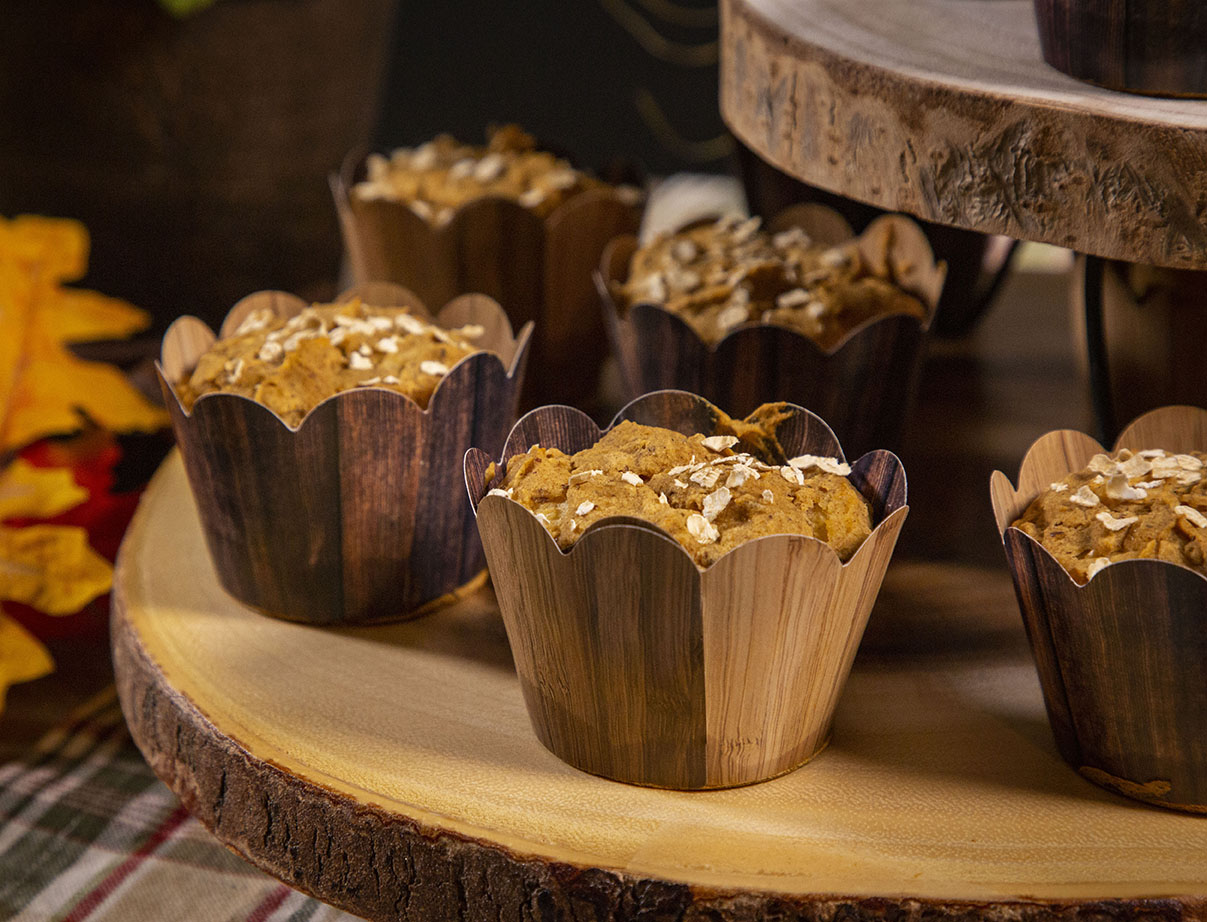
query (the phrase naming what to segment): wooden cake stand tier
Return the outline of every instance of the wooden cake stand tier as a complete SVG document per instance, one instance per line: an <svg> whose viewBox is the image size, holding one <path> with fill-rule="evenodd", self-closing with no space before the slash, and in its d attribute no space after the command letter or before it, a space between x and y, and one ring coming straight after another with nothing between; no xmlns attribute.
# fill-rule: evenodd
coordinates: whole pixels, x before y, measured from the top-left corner
<svg viewBox="0 0 1207 922"><path fill-rule="evenodd" d="M1143 97L1090 86L1047 66L1042 59L1031 0L722 0L720 101L723 118L742 141L772 165L808 183L883 208L966 229L1052 243L1094 255L1180 268L1207 269L1207 101Z"/></svg>
<svg viewBox="0 0 1207 922"><path fill-rule="evenodd" d="M1060 761L1053 744L1004 563L1000 572L898 562L891 570L836 718L832 745L811 764L771 782L743 788L691 794L626 786L574 771L542 748L530 729L499 616L489 590L416 623L360 629L321 629L264 618L224 595L211 568L179 458L173 454L152 483L126 540L115 579L113 641L119 691L131 731L153 768L215 835L247 859L295 887L372 920L677 920L1150 919L1207 918L1207 820L1138 805L1098 789Z"/></svg>

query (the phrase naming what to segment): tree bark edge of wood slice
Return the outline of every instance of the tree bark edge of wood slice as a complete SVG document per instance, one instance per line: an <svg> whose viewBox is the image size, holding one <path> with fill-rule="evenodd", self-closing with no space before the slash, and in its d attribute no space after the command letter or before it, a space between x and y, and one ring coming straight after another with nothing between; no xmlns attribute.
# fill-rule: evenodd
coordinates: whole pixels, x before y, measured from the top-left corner
<svg viewBox="0 0 1207 922"><path fill-rule="evenodd" d="M118 560L113 604L113 642L119 691L133 735L155 770L224 843L293 885L371 919L656 920L942 920L1161 919L1207 919L1206 828L1194 818L1137 807L1082 780L1055 757L1006 572L903 562L879 617L872 657L854 669L840 708L835 742L813 765L765 785L696 794L657 791L599 780L563 765L533 738L493 595L487 590L426 620L385 627L322 629L262 617L225 594L211 569L180 457L172 454L148 490ZM919 661L897 646L917 632L919 620L954 636L957 659ZM940 835L911 841L910 803L947 807ZM1028 860L1033 842L1049 842L1064 829L1055 853L1077 870L1054 879L1047 859ZM885 823L910 840L911 862L881 859ZM972 729L971 746L952 746L942 727ZM986 822L1001 797L1010 807L1008 829ZM966 669L969 648L988 653L989 682L980 659ZM968 707L987 693L1007 709ZM1004 866L998 856L1012 841L1024 843ZM1000 632L1006 624L1018 630L1005 650ZM951 849L958 842L980 842L985 848ZM884 735L881 717L901 732Z"/></svg>
<svg viewBox="0 0 1207 922"><path fill-rule="evenodd" d="M1197 166L1207 154L1207 112L1197 100L1166 99L1119 93L1077 82L1043 63L1031 0L920 0L908 5L891 0L721 0L720 106L723 119L740 141L774 167L805 183L876 207L959 228L1054 244L1094 255L1190 269L1207 267L1207 230L1195 215L1207 183Z"/></svg>
<svg viewBox="0 0 1207 922"><path fill-rule="evenodd" d="M372 922L432 922L436 920L573 920L577 922L646 922L651 918L690 922L754 922L772 917L817 922L841 918L847 922L1074 922L1090 915L1100 922L1139 922L1153 918L1207 920L1207 899L1106 899L1089 904L1073 900L968 901L728 891L521 855L495 844L424 826L410 818L355 802L269 762L259 760L211 724L189 698L170 686L151 658L115 598L112 620L112 646L119 697L132 737L154 771L193 816L234 852L293 888Z"/></svg>

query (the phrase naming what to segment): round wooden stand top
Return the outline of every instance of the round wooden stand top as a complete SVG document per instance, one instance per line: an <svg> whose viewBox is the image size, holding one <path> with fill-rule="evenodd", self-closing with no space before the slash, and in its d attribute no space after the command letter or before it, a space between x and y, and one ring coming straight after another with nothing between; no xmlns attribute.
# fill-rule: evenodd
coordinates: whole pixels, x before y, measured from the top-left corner
<svg viewBox="0 0 1207 922"><path fill-rule="evenodd" d="M1207 918L1207 819L1148 808L1104 792L1064 765L1054 750L1008 579L1001 573L898 563L891 571L837 715L832 745L812 763L780 779L744 788L691 794L620 785L575 771L543 749L530 730L499 617L489 590L417 623L361 629L320 629L266 619L222 593L208 559L179 459L174 455L155 478L123 547L115 588L114 651L120 696L134 737L155 770L222 841L284 881L371 920L673 920L997 918Z"/></svg>
<svg viewBox="0 0 1207 922"><path fill-rule="evenodd" d="M1042 59L1031 0L722 0L720 105L724 119L745 144L777 168L808 183L883 208L973 230L1056 244L1094 255L1183 268L1207 269L1207 101L1145 97L1090 86L1049 67Z"/></svg>

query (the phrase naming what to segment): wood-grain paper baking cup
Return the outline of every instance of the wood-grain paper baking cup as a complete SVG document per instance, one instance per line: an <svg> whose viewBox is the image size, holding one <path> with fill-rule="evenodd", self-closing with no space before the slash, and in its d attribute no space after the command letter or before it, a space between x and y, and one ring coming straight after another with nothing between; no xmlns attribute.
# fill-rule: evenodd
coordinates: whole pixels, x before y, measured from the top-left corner
<svg viewBox="0 0 1207 922"><path fill-rule="evenodd" d="M1207 814L1207 578L1188 568L1161 560L1135 559L1108 565L1080 587L1041 544L1011 525L1048 484L1082 468L1103 448L1093 439L1075 430L1046 433L1031 446L1022 463L1017 491L1002 472L995 472L990 483L993 506L1037 667L1053 732L1062 757L1090 781L1147 803ZM1207 451L1207 410L1177 406L1160 408L1135 419L1118 438L1114 450L1160 448L1176 452Z"/></svg>
<svg viewBox="0 0 1207 922"><path fill-rule="evenodd" d="M433 322L448 328L476 322L486 329L478 343L484 350L461 359L439 383L425 411L401 393L371 386L340 392L320 403L293 429L260 402L227 393L204 394L186 413L172 385L190 372L216 335L199 319L186 315L171 325L164 338L157 371L216 571L224 588L243 603L284 619L327 624L355 624L415 616L479 581L485 563L462 479L462 457L471 445L498 451L514 418L532 324L515 337L504 311L489 298L470 294L447 303ZM239 301L227 316L220 335L231 333L254 310L267 307L282 316L293 316L308 304L283 292L259 292ZM390 284L350 289L340 300L359 295L370 305L407 307L423 318L431 317L414 295Z"/></svg>
<svg viewBox="0 0 1207 922"><path fill-rule="evenodd" d="M612 296L610 284L625 281L637 239L627 235L609 243L596 279L609 334L631 396L668 387L695 392L741 416L767 402L788 401L809 407L826 419L854 454L882 446L897 447L920 368L925 340L942 291L947 267L936 262L922 229L910 219L891 214L874 220L857 240L861 256L876 267L887 267L902 288L919 298L928 310L925 320L898 314L873 318L852 330L828 351L802 332L769 323L749 323L736 328L715 344L705 343L687 322L660 303L638 302L622 315ZM827 207L808 203L784 210L767 226L774 232L797 226L819 243L833 246L854 236L843 218Z"/></svg>
<svg viewBox="0 0 1207 922"><path fill-rule="evenodd" d="M1180 97L1207 97L1207 10L1201 2L1172 2L1168 0L1129 0L1115 3L1104 0L1033 0L1043 58L1049 65L1075 78L1112 89L1147 94Z"/></svg>
<svg viewBox="0 0 1207 922"><path fill-rule="evenodd" d="M530 510L506 497L488 494L483 475L492 458L475 450L466 457L466 477L532 725L541 742L564 761L587 772L630 783L677 789L703 789L748 784L780 775L808 761L828 743L833 714L907 510L905 474L897 457L886 451L871 452L854 463L850 480L871 503L875 530L846 565L823 541L798 535L770 535L739 546L706 569L700 569L682 546L647 521L611 516L592 524L567 552L562 551ZM510 434L499 465L537 443L572 453L595 443L603 434L587 415L558 405L524 415ZM677 390L645 395L621 410L611 425L627 419L689 433L716 431L717 408L699 397ZM837 438L818 416L796 407L777 433L788 457L804 453L843 457Z"/></svg>
<svg viewBox="0 0 1207 922"><path fill-rule="evenodd" d="M428 222L404 203L380 200L365 201L349 192L364 170L363 158L349 156L340 175L330 179L354 278L358 281L390 281L410 288L427 304L441 304L464 292L481 292L500 302L517 328L531 319L537 323L523 401L527 407L549 402L584 403L594 395L606 350L606 338L591 277L609 240L618 235L635 233L640 223L641 206L613 188L591 189L573 196L543 219L514 202L495 195L474 199L455 209L447 222Z"/></svg>

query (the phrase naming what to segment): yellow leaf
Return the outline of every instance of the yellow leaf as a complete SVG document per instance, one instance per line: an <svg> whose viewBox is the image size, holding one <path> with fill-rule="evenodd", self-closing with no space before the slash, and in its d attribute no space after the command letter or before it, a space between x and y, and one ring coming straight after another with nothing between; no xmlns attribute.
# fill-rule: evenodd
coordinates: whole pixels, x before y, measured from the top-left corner
<svg viewBox="0 0 1207 922"><path fill-rule="evenodd" d="M148 400L116 369L105 364L81 361L68 350L64 343L127 336L148 324L147 315L130 304L89 291L63 288L59 282L80 277L87 267L88 233L79 222L23 216L9 221L0 218L0 454L13 451L41 437L77 431L87 418L113 431L151 431L167 425L167 415Z"/></svg>
<svg viewBox="0 0 1207 922"><path fill-rule="evenodd" d="M42 328L62 343L71 343L125 338L146 328L151 320L146 312L122 300L84 289L59 288L53 296L54 302L50 309L39 312L39 322Z"/></svg>
<svg viewBox="0 0 1207 922"><path fill-rule="evenodd" d="M110 431L154 431L167 424L166 412L152 404L135 389L118 369L103 363L87 362L74 357L41 330L35 329L28 341L29 349L24 361L24 370L11 396L8 413L0 433L0 449L13 450L45 436L78 430L83 424L80 413Z"/></svg>
<svg viewBox="0 0 1207 922"><path fill-rule="evenodd" d="M88 490L76 484L70 470L61 468L39 468L19 458L0 472L0 521L17 517L34 518L50 518L77 506L88 498Z"/></svg>
<svg viewBox="0 0 1207 922"><path fill-rule="evenodd" d="M30 310L33 297L30 292L21 290L23 282L29 281L28 274L22 274L17 265L0 257L0 331L4 331L0 338L0 436L3 430L5 415L22 370L25 345L28 338Z"/></svg>
<svg viewBox="0 0 1207 922"><path fill-rule="evenodd" d="M19 624L0 609L0 710L2 710L6 691L10 685L39 678L53 671L53 662L49 654L42 644Z"/></svg>
<svg viewBox="0 0 1207 922"><path fill-rule="evenodd" d="M33 525L19 528L0 527L0 598L24 603L51 615L73 614L90 601L111 589L112 567L89 546L87 532L81 527L55 525Z"/></svg>
<svg viewBox="0 0 1207 922"><path fill-rule="evenodd" d="M86 273L90 244L88 232L83 224L75 220L28 215L21 215L10 220L0 219L0 250L21 265L36 268L38 277L46 281L56 282L75 281Z"/></svg>

